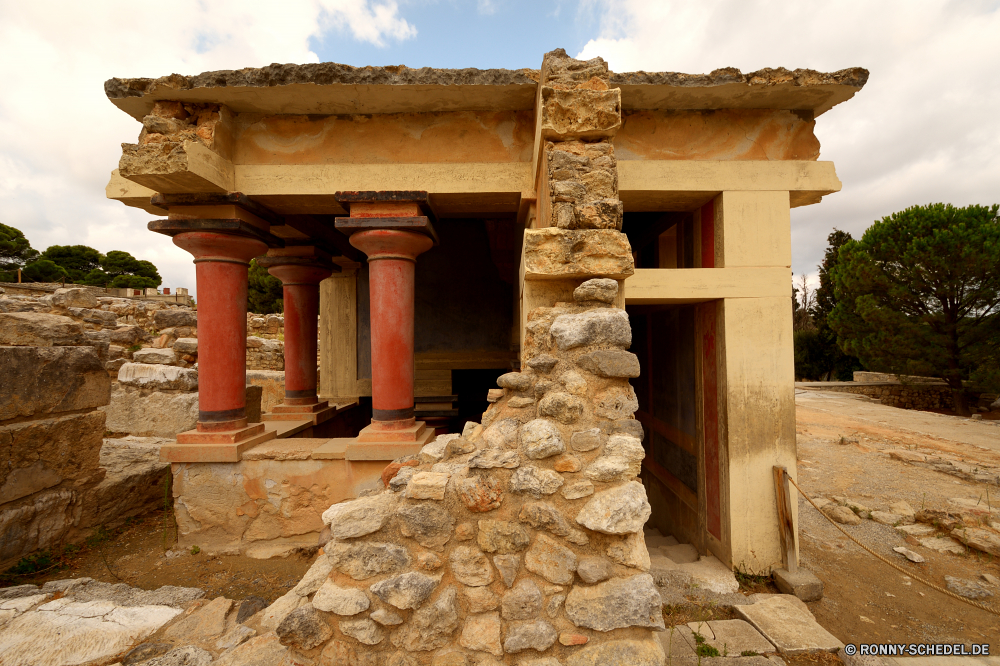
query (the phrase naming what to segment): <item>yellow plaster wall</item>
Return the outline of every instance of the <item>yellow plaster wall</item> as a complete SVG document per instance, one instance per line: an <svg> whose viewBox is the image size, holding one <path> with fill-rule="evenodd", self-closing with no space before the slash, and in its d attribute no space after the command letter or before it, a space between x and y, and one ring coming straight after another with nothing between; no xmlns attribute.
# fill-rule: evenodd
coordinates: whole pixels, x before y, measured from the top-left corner
<svg viewBox="0 0 1000 666"><path fill-rule="evenodd" d="M794 365L790 295L781 297L724 300L721 326L723 351L720 372L722 403L722 442L720 459L723 526L723 545L734 568L757 573L768 573L773 566L781 566L781 554L772 466L783 465L796 477L794 382ZM797 514L795 501L792 514Z"/></svg>
<svg viewBox="0 0 1000 666"><path fill-rule="evenodd" d="M791 267L790 201L788 191L724 191L715 199L716 223L716 267Z"/></svg>
<svg viewBox="0 0 1000 666"><path fill-rule="evenodd" d="M764 109L724 109L720 110L657 110L625 111L622 115L622 126L613 140L617 157L624 160L816 160L819 156L820 144L814 133L815 122L791 111Z"/></svg>
<svg viewBox="0 0 1000 666"><path fill-rule="evenodd" d="M532 111L458 111L437 113L315 116L291 115L264 116L248 114L239 116L233 162L239 164L324 164L476 162L530 162L534 128L534 117Z"/></svg>

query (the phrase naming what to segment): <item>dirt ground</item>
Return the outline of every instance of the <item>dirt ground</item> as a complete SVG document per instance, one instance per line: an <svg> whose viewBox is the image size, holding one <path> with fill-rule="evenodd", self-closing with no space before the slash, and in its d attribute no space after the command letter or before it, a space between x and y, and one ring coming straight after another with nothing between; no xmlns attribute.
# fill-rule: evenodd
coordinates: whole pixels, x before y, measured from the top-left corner
<svg viewBox="0 0 1000 666"><path fill-rule="evenodd" d="M0 587L30 583L39 584L51 580L85 577L112 583L122 582L144 589L153 589L166 585L202 588L209 599L221 596L236 600L257 596L271 603L297 584L315 558L315 553L297 555L284 559L259 560L238 556L208 556L203 552L175 551L175 556L167 558L166 551L174 547L175 537L170 520L165 535L163 513L156 510L112 532L93 536L77 550L73 549L56 558L56 565L36 575L13 576L6 574L0 577Z"/></svg>
<svg viewBox="0 0 1000 666"><path fill-rule="evenodd" d="M798 481L804 491L814 497L848 496L873 509L885 509L890 503L905 499L918 512L921 508L957 510L950 498L984 499L989 491L1000 505L1000 488L980 482L971 482L930 468L894 460L884 450L905 448L923 453L942 453L977 465L1000 466L1000 423L976 421L957 417L891 408L845 393L797 392ZM825 582L825 597L809 605L820 623L844 642L910 643L933 642L992 643L991 655L1000 652L1000 618L956 600L888 567L847 539L800 497L800 563ZM1000 576L1000 562L975 550L960 556L931 550L892 527L865 520L859 525L842 527L877 552L919 576L945 588L944 575L979 581L982 572ZM891 549L903 545L926 558L926 563L913 564ZM983 585L995 594L984 602L1000 609L1000 588Z"/></svg>

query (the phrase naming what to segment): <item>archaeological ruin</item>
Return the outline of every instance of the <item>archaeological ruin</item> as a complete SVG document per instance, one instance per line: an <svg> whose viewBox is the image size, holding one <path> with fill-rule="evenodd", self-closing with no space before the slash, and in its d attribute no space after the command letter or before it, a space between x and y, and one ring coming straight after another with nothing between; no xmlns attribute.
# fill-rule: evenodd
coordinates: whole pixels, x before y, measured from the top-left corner
<svg viewBox="0 0 1000 666"><path fill-rule="evenodd" d="M101 428L121 436L157 437L161 465L169 465L179 546L264 559L322 547L306 578L255 618L258 639L298 664L596 666L600 664L660 665L664 659L661 584L669 578L722 595L737 592L732 570L763 575L788 564L773 481L776 465L797 477L791 297L791 208L816 204L842 187L831 162L820 161L815 119L863 88L867 70L717 70L708 75L611 71L603 60L578 61L557 50L545 55L540 70L362 68L326 63L106 81L107 99L142 125L137 143L125 143L106 196L151 213L148 228L192 254L197 273L197 309L157 303L125 340L126 322L78 311L7 307L0 317L26 317L21 338L0 340L19 363L75 364L87 386L76 402L38 401L0 414L6 432L64 421L95 442L73 448L72 474L35 455L5 478L0 503L39 489L25 485L29 464L43 467L71 505L94 487ZM253 258L284 284L283 317L247 315L247 266ZM120 306L70 288L93 312ZM828 633L823 650L841 645ZM4 556L22 552L2 542Z"/></svg>

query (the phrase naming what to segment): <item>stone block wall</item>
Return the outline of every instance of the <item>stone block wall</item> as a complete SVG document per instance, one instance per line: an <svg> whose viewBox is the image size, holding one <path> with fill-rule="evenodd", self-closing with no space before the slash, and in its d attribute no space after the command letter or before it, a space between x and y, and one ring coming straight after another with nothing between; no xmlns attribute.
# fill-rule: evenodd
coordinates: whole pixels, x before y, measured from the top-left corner
<svg viewBox="0 0 1000 666"><path fill-rule="evenodd" d="M83 324L68 317L29 311L0 313L0 493L0 567L38 549L45 549L77 538L90 524L87 519L86 496L103 481L106 473L99 463L105 428L105 414L98 409L109 402L111 382L96 349L88 343Z"/></svg>
<svg viewBox="0 0 1000 666"><path fill-rule="evenodd" d="M284 370L284 343L274 339L265 339L252 336L247 338L246 364L247 370Z"/></svg>
<svg viewBox="0 0 1000 666"><path fill-rule="evenodd" d="M898 408L920 410L954 410L954 401L951 389L947 385L935 384L904 384L887 382L864 384L853 386L843 384L823 389L834 391L864 395L878 400L881 404ZM979 401L981 391L967 391L969 404L975 406Z"/></svg>

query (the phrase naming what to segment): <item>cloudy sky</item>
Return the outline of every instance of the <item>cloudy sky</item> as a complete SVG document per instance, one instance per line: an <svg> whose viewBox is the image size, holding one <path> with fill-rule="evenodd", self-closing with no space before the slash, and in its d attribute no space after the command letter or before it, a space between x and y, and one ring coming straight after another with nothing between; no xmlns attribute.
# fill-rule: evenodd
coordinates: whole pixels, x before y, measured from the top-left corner
<svg viewBox="0 0 1000 666"><path fill-rule="evenodd" d="M157 264L167 286L195 286L191 257L145 227L150 215L104 199L104 187L120 155L120 142L135 142L140 125L107 102L101 85L108 77L151 77L290 62L332 61L354 65L537 68L544 52L560 46L581 58L603 56L615 71L643 70L700 73L731 65L746 72L765 67L811 68L826 72L859 65L872 71L868 84L854 99L817 119L823 160L833 160L845 187L819 204L792 211L794 272L814 274L832 227L860 234L871 222L906 206L941 201L957 205L1000 203L1000 0L965 1L919 0L868 2L754 2L746 0L701 0L697 2L569 0L403 0L399 2L360 0L172 0L168 5L141 0L34 2L0 0L0 222L22 229L39 251L52 244L87 244L104 252L120 248Z"/></svg>

